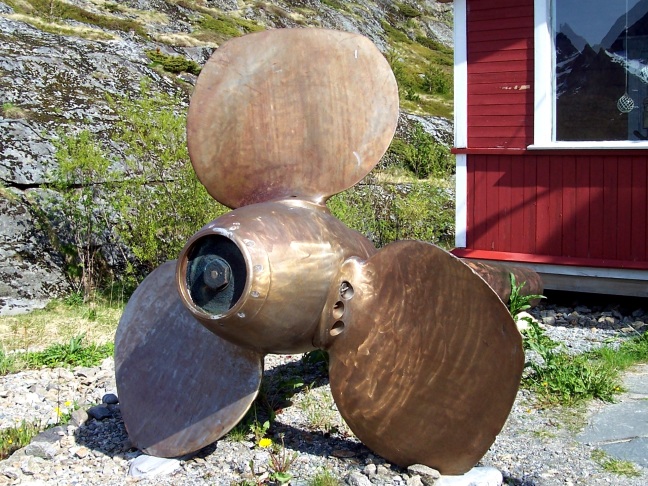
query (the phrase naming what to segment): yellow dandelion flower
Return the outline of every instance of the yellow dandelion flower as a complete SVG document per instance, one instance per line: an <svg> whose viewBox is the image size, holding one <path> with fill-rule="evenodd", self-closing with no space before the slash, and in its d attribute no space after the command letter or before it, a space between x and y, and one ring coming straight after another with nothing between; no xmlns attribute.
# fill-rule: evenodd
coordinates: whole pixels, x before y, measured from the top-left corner
<svg viewBox="0 0 648 486"><path fill-rule="evenodd" d="M55 407L54 412L55 410L55 412L58 416L62 415L62 412L60 408L59 407Z"/></svg>
<svg viewBox="0 0 648 486"><path fill-rule="evenodd" d="M272 440L268 438L263 438L259 441L258 445L263 448L266 448L272 445Z"/></svg>
<svg viewBox="0 0 648 486"><path fill-rule="evenodd" d="M67 407L69 407L71 405L71 401L67 400L69 401L67 401L63 404Z"/></svg>

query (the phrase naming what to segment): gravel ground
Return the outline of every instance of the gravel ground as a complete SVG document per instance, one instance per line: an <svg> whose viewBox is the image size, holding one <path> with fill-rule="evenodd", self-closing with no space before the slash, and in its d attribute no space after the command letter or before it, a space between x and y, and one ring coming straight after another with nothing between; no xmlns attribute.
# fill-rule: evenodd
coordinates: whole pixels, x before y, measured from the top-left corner
<svg viewBox="0 0 648 486"><path fill-rule="evenodd" d="M106 404L93 408L85 406L73 413L69 424L54 429L0 463L0 484L115 485L137 481L142 485L229 485L267 477L270 451L257 446L248 428L238 435L232 433L192 457L166 464L175 471L152 478L133 478L128 475L129 467L140 452L132 449L120 417L118 405ZM418 484L407 472L374 455L353 436L341 419L334 405L322 362L308 362L301 356L267 356L264 390L268 403L278 412L268 434L277 444L283 438L287 452L296 456L289 470L293 474L292 485L306 485L318 472L327 471L345 484L407 485ZM574 408L547 408L540 405L531 392L521 389L505 427L479 465L496 467L503 473L506 485L648 485L648 473L640 469L641 477L630 478L607 472L591 459L592 448L576 441L575 437L593 413L604 405L597 402ZM59 412L69 412L72 403L99 403L104 395L115 392L112 359L108 359L100 366L92 369L26 371L0 378L0 429L24 421L54 423ZM616 342L646 330L648 307L642 301L631 301L626 306L573 303L543 304L530 312L544 324L550 337L565 343L570 352L581 352L604 343ZM264 406L259 406L258 420L262 423Z"/></svg>

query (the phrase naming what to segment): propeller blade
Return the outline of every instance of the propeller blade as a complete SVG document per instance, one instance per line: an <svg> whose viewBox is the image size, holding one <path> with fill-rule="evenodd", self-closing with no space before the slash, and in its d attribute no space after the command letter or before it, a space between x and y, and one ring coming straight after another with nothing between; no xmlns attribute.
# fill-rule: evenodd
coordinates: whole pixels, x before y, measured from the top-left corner
<svg viewBox="0 0 648 486"><path fill-rule="evenodd" d="M196 451L220 438L240 421L256 397L260 386L263 366L263 355L237 346L214 335L197 322L181 302L175 284L176 262L170 261L160 266L147 277L132 295L120 320L115 339L115 364L116 382L125 426L134 445L148 454L161 457L175 457Z"/></svg>
<svg viewBox="0 0 648 486"><path fill-rule="evenodd" d="M190 157L198 178L216 200L231 208L272 200L296 197L318 203L360 181L378 162L389 146L398 120L398 88L388 62L371 41L361 35L337 31L310 29L276 29L232 39L218 48L201 71L190 104L187 122L187 140Z"/></svg>
<svg viewBox="0 0 648 486"><path fill-rule="evenodd" d="M368 447L390 461L402 466L425 464L445 474L461 474L473 467L488 449L503 426L514 401L520 380L524 361L521 337L506 307L487 284L460 260L433 245L415 241L401 241L389 245L365 261L355 258L345 261L332 287L324 312L317 344L329 350L331 390L341 414L357 437Z"/></svg>

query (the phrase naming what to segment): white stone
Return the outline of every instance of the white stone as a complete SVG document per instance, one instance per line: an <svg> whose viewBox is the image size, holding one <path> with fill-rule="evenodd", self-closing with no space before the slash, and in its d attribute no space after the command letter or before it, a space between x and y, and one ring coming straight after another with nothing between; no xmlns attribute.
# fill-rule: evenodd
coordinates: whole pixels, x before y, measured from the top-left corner
<svg viewBox="0 0 648 486"><path fill-rule="evenodd" d="M441 475L439 479L435 481L434 486L501 486L503 482L503 477L500 471L491 467L475 467L463 475L452 476L448 475Z"/></svg>
<svg viewBox="0 0 648 486"><path fill-rule="evenodd" d="M129 468L129 476L140 478L149 478L154 476L170 474L180 468L180 461L176 459L161 458L142 454L132 461Z"/></svg>
<svg viewBox="0 0 648 486"><path fill-rule="evenodd" d="M530 325L529 320L532 322L539 323L532 315L524 311L519 313L515 317L516 325L519 331L523 332L528 329Z"/></svg>

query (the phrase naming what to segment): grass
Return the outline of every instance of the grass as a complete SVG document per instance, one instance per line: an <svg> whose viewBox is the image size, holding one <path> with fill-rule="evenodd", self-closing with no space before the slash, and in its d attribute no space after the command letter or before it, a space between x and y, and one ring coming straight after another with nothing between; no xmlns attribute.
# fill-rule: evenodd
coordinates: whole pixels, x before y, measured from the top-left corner
<svg viewBox="0 0 648 486"><path fill-rule="evenodd" d="M592 459L595 462L606 471L619 475L629 477L637 477L642 474L635 464L629 461L616 459L611 457L603 451L599 449L595 449L591 455Z"/></svg>
<svg viewBox="0 0 648 486"><path fill-rule="evenodd" d="M536 352L541 357L541 362L528 362L526 366L530 372L522 379L522 385L537 392L541 401L551 404L573 405L589 399L598 399L608 402L614 401L615 394L622 393L621 372L636 364L648 362L648 334L641 335L621 343L617 349L607 346L582 354L574 355L567 353L561 345L547 337L537 323L531 321L529 328L525 331L524 338L525 348Z"/></svg>
<svg viewBox="0 0 648 486"><path fill-rule="evenodd" d="M337 477L332 474L329 470L324 469L317 472L315 476L307 482L308 486L339 486L343 484Z"/></svg>
<svg viewBox="0 0 648 486"><path fill-rule="evenodd" d="M303 394L297 403L297 405L304 413L308 421L309 426L314 430L322 431L323 433L328 434L341 427L343 423L332 397L331 393L327 389L321 388L313 388L312 386L306 388Z"/></svg>
<svg viewBox="0 0 648 486"><path fill-rule="evenodd" d="M84 343L94 343L99 346L112 341L125 303L125 296L122 293L98 297L93 301L84 303L82 298L77 294L72 294L65 299L54 300L48 304L46 308L26 314L10 316L0 316L0 348L4 354L11 354L15 351L32 352L41 350L58 343L68 343L80 335L84 335Z"/></svg>
<svg viewBox="0 0 648 486"><path fill-rule="evenodd" d="M9 119L23 119L28 117L28 111L12 103L7 102L2 104L2 117Z"/></svg>
<svg viewBox="0 0 648 486"><path fill-rule="evenodd" d="M0 376L26 369L38 369L44 367L50 368L61 367L73 367L77 366L90 367L100 364L103 359L114 354L114 346L112 342L101 345L90 343L85 343L83 334L72 339L66 344L54 344L41 351L6 354L4 351L0 351Z"/></svg>
<svg viewBox="0 0 648 486"><path fill-rule="evenodd" d="M28 445L31 441L41 430L39 426L22 421L22 423L14 427L0 430L0 461L8 457L17 450Z"/></svg>
<svg viewBox="0 0 648 486"><path fill-rule="evenodd" d="M140 23L132 20L123 19L112 16L101 15L93 13L73 4L57 0L28 0L28 2L21 2L9 1L10 5L19 13L30 15L36 15L51 21L55 19L64 20L71 20L100 27L109 30L125 31L126 32L133 31L142 36L146 35L146 31Z"/></svg>

